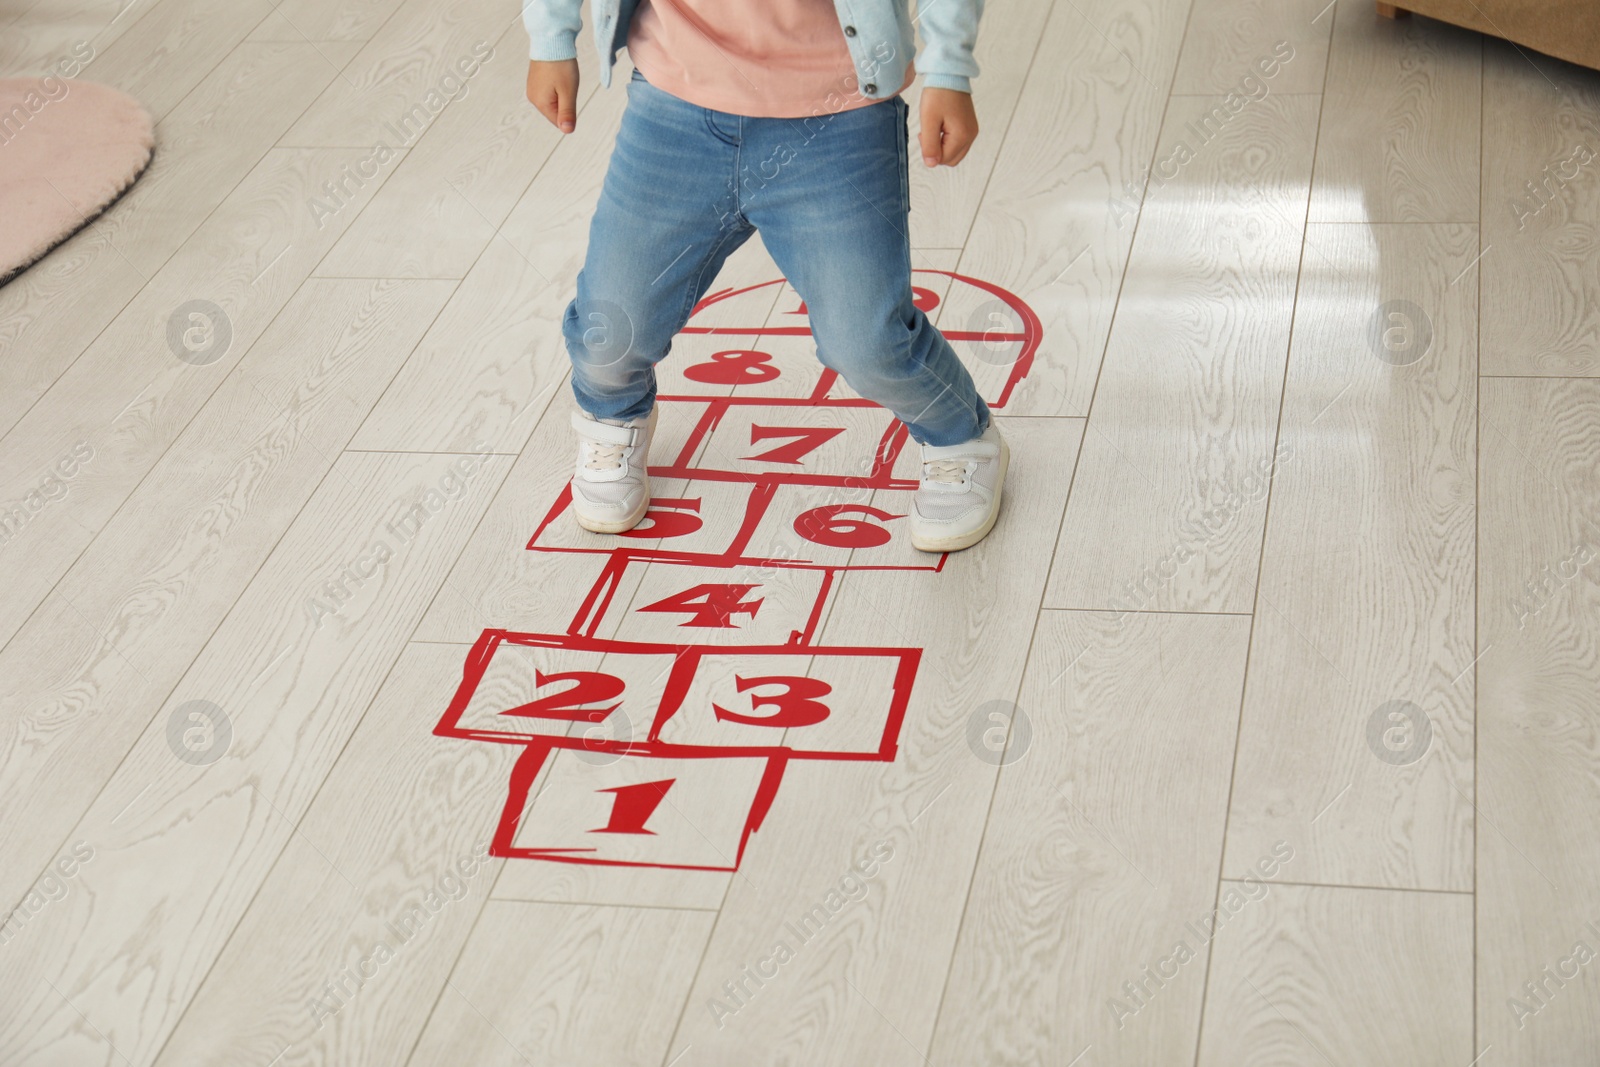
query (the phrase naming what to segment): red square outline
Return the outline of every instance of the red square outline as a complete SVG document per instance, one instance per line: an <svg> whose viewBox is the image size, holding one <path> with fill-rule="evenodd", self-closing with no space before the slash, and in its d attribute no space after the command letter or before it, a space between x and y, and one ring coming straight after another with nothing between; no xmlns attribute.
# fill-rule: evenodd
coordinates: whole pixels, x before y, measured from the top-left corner
<svg viewBox="0 0 1600 1067"><path fill-rule="evenodd" d="M624 641L579 635L526 633L487 628L473 646L463 666L463 679L432 733L442 737L631 755L691 758L767 756L784 759L893 762L898 749L898 737L911 696L922 650L913 648L794 645L685 645ZM744 654L772 656L869 656L898 659L890 705L885 714L883 731L877 749L851 752L800 749L782 745L688 745L659 741L659 730L678 710L676 706L657 709L644 741L587 738L536 732L494 732L461 726L461 719L499 646L506 644L614 654L673 655L673 673L692 673L700 657Z"/></svg>
<svg viewBox="0 0 1600 1067"><path fill-rule="evenodd" d="M855 571L889 570L942 572L949 553L938 553L930 563L914 565L881 564L823 563L808 559L747 554L750 540L765 519L779 488L792 480L784 475L763 475L753 482L740 525L725 548L716 552L684 551L661 547L630 547L623 537L649 538L649 529L610 536L593 547L537 545L537 541L571 506L571 484L566 484L525 545L526 550L535 552L604 555L647 563L662 563L706 568L761 567ZM906 479L889 479L887 488L913 490L917 483Z"/></svg>
<svg viewBox="0 0 1600 1067"><path fill-rule="evenodd" d="M589 856L564 854L581 850L558 850L516 847L513 843L517 827L533 784L552 750L559 747L545 742L536 742L528 746L513 768L507 800L491 841L489 854L496 857L530 859L598 866L635 867L729 872L737 870L750 836L759 829L776 796L787 762L783 756L770 757L741 834L736 852L730 866L715 866L600 859ZM675 752L675 758L719 758L726 753L686 756Z"/></svg>

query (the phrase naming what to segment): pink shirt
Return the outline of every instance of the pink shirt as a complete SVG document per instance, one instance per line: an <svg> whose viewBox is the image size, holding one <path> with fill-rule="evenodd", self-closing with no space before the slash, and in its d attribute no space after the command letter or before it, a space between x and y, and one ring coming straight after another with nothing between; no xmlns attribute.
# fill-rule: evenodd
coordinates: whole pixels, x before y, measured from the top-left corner
<svg viewBox="0 0 1600 1067"><path fill-rule="evenodd" d="M837 112L877 102L860 94L855 68L832 0L641 0L628 31L627 47L634 64L651 84L690 103L719 111L751 117L799 117ZM909 63L902 92L916 76Z"/></svg>

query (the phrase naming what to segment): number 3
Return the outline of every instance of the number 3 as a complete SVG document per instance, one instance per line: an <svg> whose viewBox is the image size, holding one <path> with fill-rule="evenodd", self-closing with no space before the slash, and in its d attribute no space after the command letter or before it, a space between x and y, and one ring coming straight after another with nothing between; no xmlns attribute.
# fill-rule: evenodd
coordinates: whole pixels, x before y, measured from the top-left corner
<svg viewBox="0 0 1600 1067"><path fill-rule="evenodd" d="M830 709L817 698L831 694L831 686L821 680L802 676L771 676L747 679L735 676L736 690L742 693L761 685L784 685L784 691L776 694L751 694L752 711L769 706L778 709L769 715L746 715L734 712L713 704L717 719L741 724L782 728L814 725L830 716Z"/></svg>

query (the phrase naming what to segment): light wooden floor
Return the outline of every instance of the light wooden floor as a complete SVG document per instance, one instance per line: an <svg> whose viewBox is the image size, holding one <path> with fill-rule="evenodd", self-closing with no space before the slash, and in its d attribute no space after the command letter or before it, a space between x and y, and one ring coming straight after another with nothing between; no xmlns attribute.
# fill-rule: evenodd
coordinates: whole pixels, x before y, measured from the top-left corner
<svg viewBox="0 0 1600 1067"><path fill-rule="evenodd" d="M527 46L514 3L434 0L0 0L0 77L41 72L88 48L86 77L136 93L159 122L155 163L121 203L0 292L0 849L0 1063L70 1065L1129 1065L1579 1065L1600 1061L1600 162L1565 162L1600 149L1600 75L1422 19L1380 21L1369 0L1035 0L990 6L980 47L979 142L958 170L912 171L914 267L947 332L989 326L986 284L1018 298L1039 320L1034 362L998 411L1014 451L1006 511L989 541L931 571L901 543L822 546L797 537L793 515L844 498L824 487L779 486L751 552L835 569L634 560L587 602L607 559L560 520L533 538L570 473L566 360L558 331L625 96L601 90L586 37L579 132L562 140L521 99ZM602 669L658 694L673 663L649 642L708 644L700 697L734 694L735 671L783 671L790 630L803 630L809 674L829 678L852 713L785 733L790 749L876 753L892 688L887 660L827 649L912 649L920 656L891 759L790 759L757 831L739 842L773 766L765 754L673 760L506 743L504 711L560 690L537 673ZM806 396L821 380L803 335L736 333L800 325L792 290L768 284L706 309L663 371L663 391L747 400ZM597 793L672 779L649 834L613 835L603 855L656 866L610 866L483 854L502 821L515 849L594 847ZM744 487L691 472L658 482L657 497L701 500L703 532L629 541L636 550L716 552L744 513ZM707 400L664 405L658 462L742 471L746 407L702 441L690 436ZM744 582L764 604L731 627L685 631L659 601L716 582ZM776 355L774 384L712 388L683 371L755 335ZM811 407L801 419L841 429L814 462L848 466L886 426L873 409ZM663 738L761 746L771 728L678 718ZM717 288L756 287L779 276L756 241L730 261ZM594 644L473 647L485 630L561 636L582 621ZM1012 368L971 342L957 344L990 397ZM906 493L889 485L851 499L892 526ZM444 108L401 139L392 124L450 84ZM645 739L638 703L602 723L602 737ZM435 734L450 707L473 738ZM464 87L446 77L492 48ZM362 169L380 136L399 154Z"/></svg>

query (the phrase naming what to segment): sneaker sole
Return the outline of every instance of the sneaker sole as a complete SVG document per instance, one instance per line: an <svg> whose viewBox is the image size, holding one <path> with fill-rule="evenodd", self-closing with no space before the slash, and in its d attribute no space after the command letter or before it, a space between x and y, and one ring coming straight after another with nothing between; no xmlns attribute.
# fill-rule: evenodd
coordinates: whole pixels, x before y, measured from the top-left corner
<svg viewBox="0 0 1600 1067"><path fill-rule="evenodd" d="M574 518L580 527L591 532L603 534L620 534L632 529L640 523L648 512L651 499L649 480L644 482L645 492L642 502L627 518L609 522L585 517L574 508Z"/></svg>
<svg viewBox="0 0 1600 1067"><path fill-rule="evenodd" d="M910 541L916 550L933 553L957 551L971 547L984 539L991 531L997 521L1004 493L1004 484L1009 465L1009 446L1003 439L1001 445L1001 472L996 484L998 489L989 515L981 526L970 532L945 538L922 538L913 533Z"/></svg>

